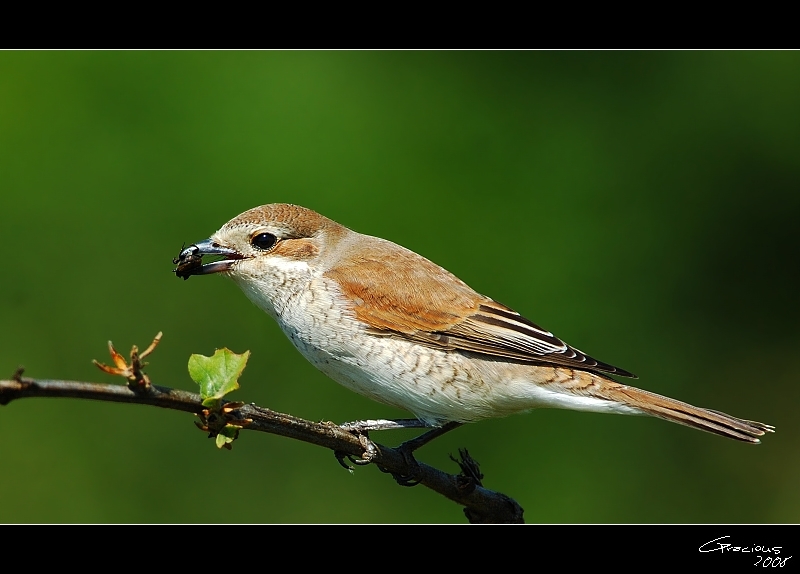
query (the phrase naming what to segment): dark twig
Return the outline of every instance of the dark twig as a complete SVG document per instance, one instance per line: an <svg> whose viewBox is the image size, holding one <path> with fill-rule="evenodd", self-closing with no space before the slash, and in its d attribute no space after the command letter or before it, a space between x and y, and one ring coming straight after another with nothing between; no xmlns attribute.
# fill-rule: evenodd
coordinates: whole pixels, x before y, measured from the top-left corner
<svg viewBox="0 0 800 574"><path fill-rule="evenodd" d="M381 469L395 476L408 477L465 507L464 512L472 523L523 523L523 509L510 497L484 488L474 480L469 488L464 487L464 471L459 475L452 475L415 460L412 453L374 443L362 435L350 432L331 422L316 423L251 404L223 402L222 407L232 422L251 420L243 430L254 430L285 436L320 446L359 460L369 459ZM40 397L78 398L149 405L192 413L202 416L207 409L203 405L199 394L150 384L146 389L136 385L136 392L127 386L56 380L37 380L23 377L19 370L12 380L0 380L0 406L21 398Z"/></svg>

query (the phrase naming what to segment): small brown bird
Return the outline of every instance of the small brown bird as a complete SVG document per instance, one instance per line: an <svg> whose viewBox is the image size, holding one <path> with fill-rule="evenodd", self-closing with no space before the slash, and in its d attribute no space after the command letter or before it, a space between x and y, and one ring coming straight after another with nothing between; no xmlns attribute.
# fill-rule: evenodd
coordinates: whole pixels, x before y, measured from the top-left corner
<svg viewBox="0 0 800 574"><path fill-rule="evenodd" d="M178 259L178 276L220 273L230 276L256 305L274 318L299 351L320 370L345 387L378 401L404 409L431 426L503 416L540 407L552 407L598 412L649 415L752 444L774 427L684 403L618 382L608 376L635 377L631 373L588 356L507 307L475 291L451 273L414 252L386 240L359 234L309 209L289 204L271 204L251 209L232 219L210 238L185 248ZM201 265L198 258L206 255L223 256L222 260Z"/></svg>

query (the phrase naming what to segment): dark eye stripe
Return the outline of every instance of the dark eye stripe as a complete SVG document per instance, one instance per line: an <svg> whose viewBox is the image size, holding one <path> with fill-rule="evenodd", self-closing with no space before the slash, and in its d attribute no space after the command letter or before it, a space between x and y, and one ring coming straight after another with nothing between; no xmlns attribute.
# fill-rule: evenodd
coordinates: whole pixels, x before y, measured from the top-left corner
<svg viewBox="0 0 800 574"><path fill-rule="evenodd" d="M277 237L270 233L260 233L256 235L251 238L251 245L258 249L263 250L268 250L274 247L277 241Z"/></svg>

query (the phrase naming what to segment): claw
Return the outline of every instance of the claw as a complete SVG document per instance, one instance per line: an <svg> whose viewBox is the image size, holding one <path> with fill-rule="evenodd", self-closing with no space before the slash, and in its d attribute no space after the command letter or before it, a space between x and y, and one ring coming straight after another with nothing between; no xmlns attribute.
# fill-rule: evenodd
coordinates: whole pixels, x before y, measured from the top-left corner
<svg viewBox="0 0 800 574"><path fill-rule="evenodd" d="M355 462L349 455L341 451L334 451L334 455L338 462L343 468L347 470L352 474L354 471L354 467L348 465L344 460L346 458L350 459L353 462Z"/></svg>
<svg viewBox="0 0 800 574"><path fill-rule="evenodd" d="M421 479L418 478L419 470L419 466L413 455L413 449L408 448L405 442L395 449L402 455L407 467L412 472L408 474L401 474L389 471L379 466L378 468L382 472L391 474L399 486L412 487L421 483Z"/></svg>
<svg viewBox="0 0 800 574"><path fill-rule="evenodd" d="M413 487L421 483L421 480L417 479L412 476L393 475L398 485L405 487Z"/></svg>
<svg viewBox="0 0 800 574"><path fill-rule="evenodd" d="M342 451L334 451L334 455L341 466L352 473L355 469L344 462L345 457L352 463L358 466L365 466L371 464L373 460L378 454L378 449L374 443L370 440L366 432L351 431L358 436L359 442L363 450L360 458L355 458L354 456Z"/></svg>
<svg viewBox="0 0 800 574"><path fill-rule="evenodd" d="M381 472L388 473L394 478L398 485L406 487L412 487L417 485L421 483L421 479L417 478L414 474L402 475L404 474L395 473L380 467L378 467ZM416 467L417 464L415 459L413 462ZM407 464L412 465L409 464L407 458ZM405 458L405 453L403 453ZM411 458L413 461L413 456Z"/></svg>
<svg viewBox="0 0 800 574"><path fill-rule="evenodd" d="M366 465L371 463L373 459L377 456L378 452L377 446L369 438L367 433L359 435L359 440L360 444L363 449L363 452L360 459L351 459L356 465Z"/></svg>

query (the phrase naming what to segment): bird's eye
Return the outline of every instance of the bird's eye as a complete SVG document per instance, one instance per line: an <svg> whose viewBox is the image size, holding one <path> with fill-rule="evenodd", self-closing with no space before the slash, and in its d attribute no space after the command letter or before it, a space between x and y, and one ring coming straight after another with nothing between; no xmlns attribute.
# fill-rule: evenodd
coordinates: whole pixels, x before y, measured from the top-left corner
<svg viewBox="0 0 800 574"><path fill-rule="evenodd" d="M269 250L273 248L277 242L277 237L270 233L259 233L251 238L251 244L256 248L262 250Z"/></svg>

